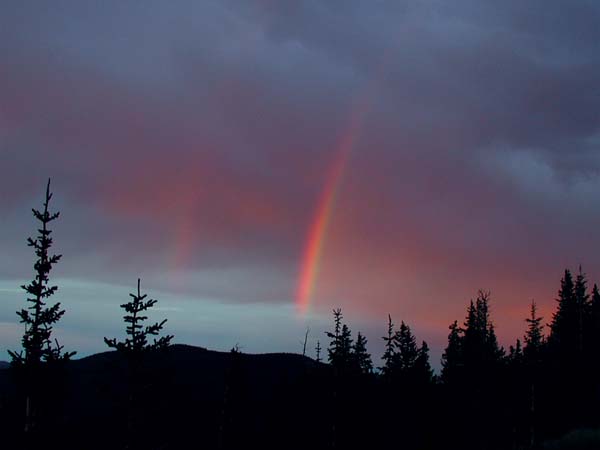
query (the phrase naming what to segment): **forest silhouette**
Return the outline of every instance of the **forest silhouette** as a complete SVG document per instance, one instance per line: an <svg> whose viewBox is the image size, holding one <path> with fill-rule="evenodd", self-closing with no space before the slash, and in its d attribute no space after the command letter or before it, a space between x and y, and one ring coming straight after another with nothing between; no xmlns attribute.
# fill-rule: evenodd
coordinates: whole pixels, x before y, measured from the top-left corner
<svg viewBox="0 0 600 450"><path fill-rule="evenodd" d="M9 350L11 365L0 371L0 423L2 448L122 449L357 448L442 449L519 449L600 448L600 345L600 292L596 283L592 287L581 267L574 273L565 269L558 290L556 308L551 318L540 318L535 301L524 305L523 335L507 349L499 345L490 311L491 293L480 289L467 306L465 318L450 324L439 375L432 370L427 342L419 342L408 324L388 316L388 323L381 326L385 351L380 361L372 361L367 340L361 332L354 334L340 309L335 309L326 344L317 343L315 360L306 356L307 328L302 354L247 355L237 346L227 353L171 343L172 335L162 335L166 320L146 326L147 312L158 302L142 293L140 279L129 302L122 304L126 339L103 338L110 351L75 360L53 336L53 329L65 312L61 304L50 301L59 288L50 282L50 272L62 257L53 253L52 225L60 214L51 212L52 195L48 181L42 210L33 209L38 235L26 241L35 253L32 282L22 287L26 295L24 308L16 313L24 327L20 350Z"/></svg>

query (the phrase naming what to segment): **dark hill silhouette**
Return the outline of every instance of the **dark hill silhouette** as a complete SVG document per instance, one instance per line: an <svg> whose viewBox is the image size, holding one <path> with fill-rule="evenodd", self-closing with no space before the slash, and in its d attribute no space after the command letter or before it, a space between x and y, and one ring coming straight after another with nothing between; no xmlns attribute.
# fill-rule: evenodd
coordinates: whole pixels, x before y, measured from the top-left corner
<svg viewBox="0 0 600 450"><path fill-rule="evenodd" d="M6 369L11 365L8 362L4 361L0 361L0 370L5 369Z"/></svg>
<svg viewBox="0 0 600 450"><path fill-rule="evenodd" d="M185 444L202 428L202 448L217 448L219 439L230 439L223 434L244 436L245 441L259 441L271 446L263 439L274 439L272 424L293 413L291 405L283 405L284 398L294 391L293 386L314 369L323 365L301 355L284 353L264 354L249 354L213 351L188 345L174 344L166 352L148 356L144 366L149 382L148 390L154 400L143 407L148 439L154 443L169 442L168 448L185 448ZM115 350L96 354L67 362L64 377L62 405L52 411L53 420L66 429L77 430L63 448L117 448L119 424L124 422L123 404L126 391L126 367L124 359ZM15 384L10 370L2 370L0 374L0 420L18 429L18 422L13 411L19 410L15 395ZM102 432L111 429L110 435ZM89 441L89 436L94 436L93 442Z"/></svg>

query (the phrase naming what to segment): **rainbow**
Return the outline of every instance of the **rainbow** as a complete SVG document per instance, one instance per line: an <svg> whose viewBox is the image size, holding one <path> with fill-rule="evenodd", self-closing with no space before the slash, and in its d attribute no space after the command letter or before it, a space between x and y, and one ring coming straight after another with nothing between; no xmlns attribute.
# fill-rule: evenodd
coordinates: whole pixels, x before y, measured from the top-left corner
<svg viewBox="0 0 600 450"><path fill-rule="evenodd" d="M319 202L316 214L309 230L307 244L303 256L299 281L297 290L296 301L297 310L300 315L306 314L309 308L311 298L315 288L317 276L319 269L326 233L332 214L339 186L341 182L347 161L350 147L341 147L336 157L321 198Z"/></svg>
<svg viewBox="0 0 600 450"><path fill-rule="evenodd" d="M321 262L327 231L333 212L341 183L346 169L351 152L363 128L365 118L371 108L377 89L378 83L382 78L388 58L386 56L375 76L371 79L362 95L357 98L351 111L348 127L342 134L333 159L333 163L327 178L313 219L310 225L302 258L295 302L297 311L300 316L304 316L309 310L314 292Z"/></svg>

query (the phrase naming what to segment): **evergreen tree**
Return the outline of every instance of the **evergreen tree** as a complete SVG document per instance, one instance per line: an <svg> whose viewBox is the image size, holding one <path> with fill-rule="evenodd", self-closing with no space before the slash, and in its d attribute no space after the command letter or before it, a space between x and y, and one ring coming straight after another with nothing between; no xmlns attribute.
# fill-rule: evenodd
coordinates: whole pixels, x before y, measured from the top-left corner
<svg viewBox="0 0 600 450"><path fill-rule="evenodd" d="M368 374L372 373L373 368L373 364L371 359L371 355L368 353L366 345L367 345L367 339L359 332L358 332L356 341L353 346L352 351L352 357L354 361L354 364L360 374Z"/></svg>
<svg viewBox="0 0 600 450"><path fill-rule="evenodd" d="M54 265L60 261L63 255L49 255L53 243L52 232L49 228L50 223L59 218L60 212L53 213L49 212L49 205L53 195L50 191L50 179L47 185L43 211L32 209L33 215L40 222L41 228L37 230L39 234L35 239L27 238L28 246L33 247L37 258L34 265L35 277L29 284L20 287L30 296L26 299L30 306L17 312L21 323L25 324L25 332L22 338L22 344L23 350L18 352L8 351L15 365L24 364L31 368L37 366L44 361L60 359L70 359L76 352L61 353L62 348L56 340L52 340L53 325L58 322L65 312L59 303L48 306L48 299L57 292L58 286L49 286L49 275Z"/></svg>
<svg viewBox="0 0 600 450"><path fill-rule="evenodd" d="M504 351L498 344L494 326L490 319L489 308L490 293L487 291L480 290L475 302L471 301L465 323L463 349L465 366L470 370L478 371L495 365L500 362L504 355Z"/></svg>
<svg viewBox="0 0 600 450"><path fill-rule="evenodd" d="M388 325L387 336L382 337L385 343L385 350L382 357L383 362L383 366L379 368L382 374L387 377L391 375L393 371L396 358L395 343L396 341L394 329L394 325L391 318L391 315L388 315Z"/></svg>
<svg viewBox="0 0 600 450"><path fill-rule="evenodd" d="M398 366L400 373L407 374L413 370L419 353L415 338L411 331L409 326L402 321L400 328L395 335L396 351Z"/></svg>
<svg viewBox="0 0 600 450"><path fill-rule="evenodd" d="M420 383L424 385L429 385L433 381L434 375L429 360L429 348L426 342L424 340L420 348L419 348L417 357L415 361L414 369L415 375L415 379Z"/></svg>
<svg viewBox="0 0 600 450"><path fill-rule="evenodd" d="M149 401L147 392L151 385L148 381L148 371L143 370L143 364L146 356L151 352L167 349L173 336L169 335L163 336L150 342L148 340L150 336L158 336L167 320L165 319L159 323L144 326L144 322L149 318L143 314L158 302L153 299L146 300L147 294L141 295L140 279L138 279L136 294L130 294L131 301L119 306L127 312L123 318L126 325L126 337L124 341L119 341L115 338L104 338L106 345L123 355L128 369L127 423L127 432L125 438L125 449L130 450L144 447L139 428L143 423L141 417L145 409L142 403L145 399Z"/></svg>
<svg viewBox="0 0 600 450"><path fill-rule="evenodd" d="M528 325L524 340L525 344L523 352L523 358L525 366L525 372L526 388L520 392L528 397L524 407L527 412L527 420L528 424L527 431L530 448L535 448L536 438L536 415L540 386L542 379L540 374L546 342L543 333L542 317L538 316L536 302L532 300L530 308L530 316L525 319ZM519 377L521 372L517 372Z"/></svg>
<svg viewBox="0 0 600 450"><path fill-rule="evenodd" d="M134 359L148 351L163 349L169 346L173 336L169 335L163 336L158 339L155 338L152 343L148 343L148 338L159 334L167 320L147 326L142 325L148 317L141 314L154 306L158 300L150 299L146 300L147 294L142 295L140 289L140 279L138 279L137 288L137 294L129 294L133 300L120 306L128 313L123 317L126 324L126 332L127 338L123 341L117 341L116 338L110 339L104 338L106 345Z"/></svg>
<svg viewBox="0 0 600 450"><path fill-rule="evenodd" d="M524 339L525 346L523 351L525 360L530 363L538 362L541 357L543 347L545 343L543 332L543 324L542 326L543 317L539 317L537 314L537 307L535 301L532 299L529 318L525 319L528 325L528 327Z"/></svg>
<svg viewBox="0 0 600 450"><path fill-rule="evenodd" d="M588 344L590 356L598 368L600 365L600 292L597 285L594 284L591 297L590 306L590 315L588 329Z"/></svg>
<svg viewBox="0 0 600 450"><path fill-rule="evenodd" d="M520 339L517 339L515 346L509 346L508 362L511 366L516 367L520 366L524 360L523 351Z"/></svg>
<svg viewBox="0 0 600 450"><path fill-rule="evenodd" d="M338 370L343 371L349 368L351 364L351 360L353 345L353 341L351 337L351 332L349 328L346 324L342 323L343 317L341 309L337 309L333 311L334 317L334 332L326 332L326 335L331 339L328 351L328 358L331 365Z"/></svg>
<svg viewBox="0 0 600 450"><path fill-rule="evenodd" d="M343 317L341 309L333 309L334 323L334 332L326 332L326 334L331 340L328 349L328 360L332 365L337 366L341 349L341 335L342 323Z"/></svg>
<svg viewBox="0 0 600 450"><path fill-rule="evenodd" d="M502 425L498 420L485 419L484 414L491 414L493 418L500 410L504 399L500 389L504 383L502 379L502 367L505 360L504 351L498 344L494 326L490 316L490 291L479 290L476 300L470 302L466 319L462 346L464 366L461 371L456 393L460 396L467 406L466 416L468 421L472 423L472 439L478 448L484 448L489 445L490 436Z"/></svg>
<svg viewBox="0 0 600 450"><path fill-rule="evenodd" d="M488 291L480 290L475 301L471 300L467 312L467 316L464 323L464 328L459 328L456 320L450 327L451 332L448 337L448 345L442 357L442 380L446 383L452 383L459 380L468 381L464 377L474 383L481 383L499 367L504 357L504 349L499 346L495 332L495 328L490 318L489 307L490 295Z"/></svg>
<svg viewBox="0 0 600 450"><path fill-rule="evenodd" d="M490 357L489 361L493 364L499 363L505 356L505 351L503 347L499 345L495 331L495 326L491 322L488 327L488 330L486 338L487 348Z"/></svg>
<svg viewBox="0 0 600 450"><path fill-rule="evenodd" d="M317 341L317 344L315 349L316 353L316 362L319 363L322 361L321 354L322 349L321 346L320 341Z"/></svg>
<svg viewBox="0 0 600 450"><path fill-rule="evenodd" d="M48 180L42 211L32 209L34 217L40 224L36 238L27 238L28 246L32 247L37 258L34 264L35 278L27 285L20 286L29 295L26 299L29 306L17 312L21 322L26 326L22 340L22 351L9 351L14 369L21 370L22 380L26 394L25 432L34 432L37 427L38 404L41 397L54 387L48 386L41 372L45 364L69 360L76 352L63 352L63 348L56 339L52 339L53 326L61 319L65 312L60 303L49 305L49 300L57 291L59 287L50 285L49 275L54 265L60 261L62 255L49 254L53 243L52 232L49 227L52 222L59 218L60 212L53 213L49 211L50 202L53 196L50 190L50 180Z"/></svg>
<svg viewBox="0 0 600 450"><path fill-rule="evenodd" d="M420 348L417 346L416 339L410 328L406 323L402 321L400 328L395 335L396 354L395 355L395 366L401 379L408 389L428 384L432 379L433 374L429 362L429 349L425 341Z"/></svg>
<svg viewBox="0 0 600 450"><path fill-rule="evenodd" d="M576 278L574 288L573 290L576 308L577 330L577 350L580 356L583 356L584 346L584 327L587 322L588 313L590 309L590 305L589 301L590 297L587 291L587 280L585 274L583 273L581 265L579 267L579 272Z"/></svg>
<svg viewBox="0 0 600 450"><path fill-rule="evenodd" d="M351 336L351 332L347 324L343 324L340 335L340 341L338 357L338 363L339 367L343 368L347 368L350 364L352 356L353 345L353 341Z"/></svg>
<svg viewBox="0 0 600 450"><path fill-rule="evenodd" d="M448 344L442 356L442 380L447 384L451 383L457 379L464 366L463 349L463 344L464 332L458 325L457 321L454 321L449 327L450 331L448 338Z"/></svg>
<svg viewBox="0 0 600 450"><path fill-rule="evenodd" d="M585 357L591 366L590 375L594 383L597 387L599 383L597 381L600 377L600 292L597 285L594 284L592 291L589 308L589 312L586 326Z"/></svg>
<svg viewBox="0 0 600 450"><path fill-rule="evenodd" d="M587 278L585 274L582 270L582 266L580 264L578 274L576 277L574 286L573 291L577 305L584 309L588 306L590 298L587 289Z"/></svg>
<svg viewBox="0 0 600 450"><path fill-rule="evenodd" d="M477 309L472 299L467 311L467 317L464 323L463 350L463 355L466 365L475 365L483 354L484 334L479 322L480 316L478 318Z"/></svg>
<svg viewBox="0 0 600 450"><path fill-rule="evenodd" d="M600 292L597 285L594 284L592 292L590 307L594 325L594 328L598 328L600 331Z"/></svg>
<svg viewBox="0 0 600 450"><path fill-rule="evenodd" d="M429 349L427 343L423 341L417 352L411 367L406 369L401 378L403 382L400 386L400 396L396 397L396 401L402 405L400 409L396 414L397 420L402 422L398 431L403 435L403 448L431 448L429 443L430 439L431 421L432 413L431 408L433 389L432 391L433 373L429 361ZM408 344L411 349L412 354L412 344Z"/></svg>
<svg viewBox="0 0 600 450"><path fill-rule="evenodd" d="M554 409L552 417L554 427L572 428L591 414L590 395L591 390L590 379L591 371L588 366L590 362L583 353L583 328L584 322L588 322L585 311L588 307L589 298L586 291L586 280L581 268L574 282L570 271L565 269L557 299L558 303L550 328L550 334L548 340L549 371L547 374L550 384L561 388L554 391L552 402Z"/></svg>
<svg viewBox="0 0 600 450"><path fill-rule="evenodd" d="M561 286L558 295L558 305L557 310L553 315L553 319L550 328L549 345L554 357L563 362L570 360L577 351L578 345L578 330L579 320L575 295L575 288L571 273L567 268L561 281Z"/></svg>
<svg viewBox="0 0 600 450"><path fill-rule="evenodd" d="M330 417L331 421L331 446L335 448L338 444L338 439L342 440L348 435L341 430L348 426L347 417L348 408L347 405L350 400L349 392L350 380L347 376L352 372L353 354L353 343L350 329L346 324L342 322L343 318L341 309L333 309L334 321L334 331L325 333L331 339L328 350L328 356L329 362L334 369L331 387L332 412Z"/></svg>

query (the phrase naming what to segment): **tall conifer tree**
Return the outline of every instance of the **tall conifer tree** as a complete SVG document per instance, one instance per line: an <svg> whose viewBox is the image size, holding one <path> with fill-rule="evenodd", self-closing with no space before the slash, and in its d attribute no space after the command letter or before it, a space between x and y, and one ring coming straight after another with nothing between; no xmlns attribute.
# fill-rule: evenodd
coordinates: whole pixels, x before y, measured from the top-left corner
<svg viewBox="0 0 600 450"><path fill-rule="evenodd" d="M553 315L552 322L550 325L549 345L553 355L558 361L565 362L573 359L573 356L577 353L578 343L578 328L579 322L575 292L575 287L571 273L568 269L564 271L564 276L561 280L561 286L557 297L558 306L556 311Z"/></svg>
<svg viewBox="0 0 600 450"><path fill-rule="evenodd" d="M584 347L585 329L588 322L588 315L590 311L590 306L589 301L590 297L587 290L587 279L580 264L578 274L576 277L574 288L574 295L576 307L577 333L576 340L577 338L577 351L580 358L583 357Z"/></svg>
<svg viewBox="0 0 600 450"><path fill-rule="evenodd" d="M373 364L371 359L371 355L367 352L367 339L358 331L357 337L352 349L352 357L354 361L356 368L360 374L370 374L373 369Z"/></svg>
<svg viewBox="0 0 600 450"><path fill-rule="evenodd" d="M388 315L388 320L387 335L381 338L385 341L385 350L382 357L383 365L380 369L382 374L387 377L391 375L394 369L394 365L396 358L394 325L391 318L391 315Z"/></svg>
<svg viewBox="0 0 600 450"><path fill-rule="evenodd" d="M39 223L38 234L35 238L27 238L28 246L32 247L37 258L34 264L34 279L27 285L20 286L28 296L26 300L29 306L17 312L21 323L25 324L25 330L22 340L22 351L9 351L12 361L13 367L22 370L24 389L26 393L26 415L25 432L35 431L37 424L38 405L40 397L51 387L47 385L41 374L42 364L69 360L76 352L63 352L63 348L56 339L52 339L53 326L61 319L65 312L60 303L49 304L49 300L57 291L59 287L50 285L49 275L54 265L60 261L63 255L49 254L53 243L52 232L49 227L52 222L59 218L61 212L51 213L49 207L53 195L50 190L50 180L48 180L42 211L35 209L31 209L35 218Z"/></svg>
<svg viewBox="0 0 600 450"><path fill-rule="evenodd" d="M395 335L396 339L396 353L398 362L398 366L401 373L406 374L413 370L416 361L419 353L415 338L411 331L410 327L402 320L400 328Z"/></svg>
<svg viewBox="0 0 600 450"><path fill-rule="evenodd" d="M337 366L340 357L341 349L341 341L342 323L343 317L342 312L340 308L333 310L334 322L334 328L333 332L326 332L326 334L330 339L330 343L328 349L327 348L329 362L334 366Z"/></svg>
<svg viewBox="0 0 600 450"><path fill-rule="evenodd" d="M537 316L537 305L533 299L530 308L530 316L525 319L528 325L528 327L524 339L524 357L527 362L530 363L538 362L541 357L543 346L545 342L543 331L543 324L542 326L543 317Z"/></svg>
<svg viewBox="0 0 600 450"><path fill-rule="evenodd" d="M415 378L420 384L425 385L430 384L433 380L434 374L430 364L429 357L429 348L426 342L424 340L419 348L417 357L415 361L414 370L415 374Z"/></svg>
<svg viewBox="0 0 600 450"><path fill-rule="evenodd" d="M141 315L156 304L158 300L150 299L146 300L147 294L141 294L140 283L140 279L138 279L137 286L137 294L129 294L132 299L130 302L120 305L127 313L123 318L126 325L126 340L117 342L116 338L110 339L105 337L104 340L107 346L116 350L133 359L136 359L144 353L150 351L163 349L169 346L173 336L169 335L163 336L150 342L147 340L151 336L156 336L159 334L167 320L165 319L159 323L155 323L151 325L144 325L145 320L149 317Z"/></svg>
<svg viewBox="0 0 600 450"><path fill-rule="evenodd" d="M316 356L316 362L319 363L322 361L321 354L322 349L321 346L320 341L317 341L317 344L315 348Z"/></svg>
<svg viewBox="0 0 600 450"><path fill-rule="evenodd" d="M590 313L588 331L588 346L590 354L590 358L594 361L596 367L600 367L600 291L595 283L592 290L590 305Z"/></svg>
<svg viewBox="0 0 600 450"><path fill-rule="evenodd" d="M60 212L53 213L49 212L49 205L53 195L50 190L50 179L47 185L43 211L32 209L33 215L40 222L39 235L34 239L29 237L27 241L29 246L34 248L37 259L34 264L35 278L27 285L20 286L28 295L27 302L31 305L17 312L21 323L25 324L25 332L22 339L23 350L17 352L9 351L14 364L24 364L30 367L38 366L41 362L60 358L69 359L75 352L60 353L62 348L57 341L52 339L53 325L58 322L65 312L59 302L49 306L47 300L57 292L58 287L49 285L49 275L54 265L60 261L63 255L53 255L49 253L53 243L52 232L49 228L50 224L60 216Z"/></svg>
<svg viewBox="0 0 600 450"><path fill-rule="evenodd" d="M448 338L448 344L442 356L442 379L444 383L449 384L457 380L464 365L463 347L464 331L458 326L458 322L454 321L449 327L450 331Z"/></svg>
<svg viewBox="0 0 600 450"><path fill-rule="evenodd" d="M157 338L167 320L148 325L143 324L149 318L143 314L158 302L153 299L147 299L147 294L141 294L140 279L137 280L137 294L129 294L132 299L130 302L120 305L126 313L123 318L126 325L126 339L118 342L116 338L109 339L105 337L104 340L107 346L114 349L124 357L127 364L128 372L127 425L127 433L125 437L125 450L142 448L139 431L141 406L140 401L147 397L147 390L152 385L148 381L148 372L143 370L146 355L157 350L164 350L168 348L173 337L172 335L167 335ZM150 337L154 337L152 342L148 342Z"/></svg>

